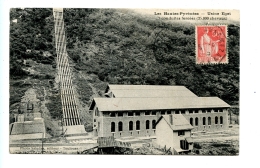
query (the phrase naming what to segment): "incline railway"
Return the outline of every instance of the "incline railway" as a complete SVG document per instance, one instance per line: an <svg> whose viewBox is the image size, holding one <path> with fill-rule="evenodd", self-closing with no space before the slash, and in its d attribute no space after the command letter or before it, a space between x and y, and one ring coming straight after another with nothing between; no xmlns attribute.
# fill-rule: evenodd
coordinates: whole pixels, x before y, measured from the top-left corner
<svg viewBox="0 0 260 168"><path fill-rule="evenodd" d="M53 8L53 12L55 27L55 44L57 56L56 63L57 63L58 81L60 89L63 117L62 123L68 131L66 131L70 134L73 134L84 133L84 127L81 122L80 120L78 106L76 99L75 92L76 92L72 82L72 73L70 69L69 61L67 52L66 47L66 39L64 26L63 15L63 9L61 8ZM73 127L73 126L77 126L78 127Z"/></svg>
<svg viewBox="0 0 260 168"><path fill-rule="evenodd" d="M72 78L71 80L72 75L70 69L67 53L66 48L66 41L64 27L63 14L63 10L61 9L55 9L54 7L53 11L55 27L55 43L57 56L57 60L58 80L60 84L61 97L63 116L64 126L77 125L81 125L81 123L79 117L78 109L75 98L75 90L72 83Z"/></svg>

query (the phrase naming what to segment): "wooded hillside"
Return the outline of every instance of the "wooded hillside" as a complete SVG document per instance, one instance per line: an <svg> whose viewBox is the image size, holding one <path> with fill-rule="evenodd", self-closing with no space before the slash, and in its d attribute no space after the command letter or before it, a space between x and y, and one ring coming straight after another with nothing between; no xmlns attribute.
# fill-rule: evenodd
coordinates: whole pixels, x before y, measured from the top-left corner
<svg viewBox="0 0 260 168"><path fill-rule="evenodd" d="M239 26L235 25L228 25L228 53L229 64L205 65L195 65L195 38L194 25L186 23L165 22L154 18L137 15L126 10L112 9L64 9L64 18L66 30L68 54L70 58L70 64L72 65L74 82L78 92L79 100L82 106L82 111L86 111L92 96L101 96L106 83L115 84L138 84L161 85L183 85L199 96L217 96L232 105L238 104L239 98L239 39L240 34ZM12 112L17 107L21 97L28 88L34 88L38 90L39 96L43 96L43 86L46 90L46 105L49 111L55 111L51 114L54 118L59 116L56 111L60 111L54 101L59 99L57 88L55 88L56 62L55 61L56 55L54 41L54 23L52 13L52 9L30 9L11 9L10 14L10 109ZM11 21L17 18L17 23Z"/></svg>

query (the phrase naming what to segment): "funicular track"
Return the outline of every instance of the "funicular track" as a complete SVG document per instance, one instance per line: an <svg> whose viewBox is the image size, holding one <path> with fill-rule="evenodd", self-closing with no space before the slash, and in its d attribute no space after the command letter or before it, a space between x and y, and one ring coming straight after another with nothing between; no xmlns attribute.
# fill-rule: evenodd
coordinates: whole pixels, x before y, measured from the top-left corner
<svg viewBox="0 0 260 168"><path fill-rule="evenodd" d="M75 90L72 83L72 74L70 69L68 57L66 49L66 39L64 27L63 14L63 9L61 8L54 8L53 10L55 29L55 44L57 56L56 63L57 63L58 79L60 88L63 116L63 125L66 126L81 125L81 122L79 116L79 112L76 100L75 94Z"/></svg>

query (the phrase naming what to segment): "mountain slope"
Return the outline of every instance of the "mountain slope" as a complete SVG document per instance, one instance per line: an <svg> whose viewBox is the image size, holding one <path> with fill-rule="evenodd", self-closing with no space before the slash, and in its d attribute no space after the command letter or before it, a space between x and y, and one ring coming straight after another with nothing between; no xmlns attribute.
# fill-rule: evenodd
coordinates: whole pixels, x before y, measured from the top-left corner
<svg viewBox="0 0 260 168"><path fill-rule="evenodd" d="M238 25L228 25L229 64L209 65L195 65L195 44L194 25L190 24L185 24L164 22L151 17L145 17L137 15L126 10L112 9L64 9L64 18L66 30L68 53L73 74L73 81L78 94L81 118L86 125L87 130L91 130L91 124L92 120L88 110L89 104L93 96L97 97L102 96L106 83L119 84L183 85L199 96L217 96L221 98L229 104L238 104L239 98L239 29ZM10 113L18 113L18 109L21 98L28 89L34 88L38 97L43 101L44 107L40 110L45 111L47 107L46 117L48 130L51 135L55 135L54 125L60 120L61 112L60 100L58 87L55 82L56 72L56 65L55 61L56 57L54 41L54 25L52 13L52 9L11 9L10 14L10 20L17 19L17 23L13 22L10 23Z"/></svg>

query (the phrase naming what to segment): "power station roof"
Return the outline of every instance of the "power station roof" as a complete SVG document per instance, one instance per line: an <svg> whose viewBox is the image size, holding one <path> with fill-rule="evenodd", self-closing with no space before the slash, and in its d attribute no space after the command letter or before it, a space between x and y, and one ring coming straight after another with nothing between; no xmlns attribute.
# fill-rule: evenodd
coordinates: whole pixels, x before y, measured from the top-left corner
<svg viewBox="0 0 260 168"><path fill-rule="evenodd" d="M188 90L158 90L154 89L148 90L149 89L145 90L114 90L112 91L113 95L117 98L126 97L145 97L149 98L164 97L197 97L196 95L187 89Z"/></svg>
<svg viewBox="0 0 260 168"><path fill-rule="evenodd" d="M117 85L109 84L108 87L112 90L186 90L188 89L184 86L180 86L164 85Z"/></svg>
<svg viewBox="0 0 260 168"><path fill-rule="evenodd" d="M94 98L90 106L90 111L91 109L92 111L96 104L100 112L101 111L121 111L142 110L157 110L178 109L203 108L227 108L231 106L226 103L226 102L217 97L178 97L164 98L158 97L160 98Z"/></svg>
<svg viewBox="0 0 260 168"><path fill-rule="evenodd" d="M150 98L163 97L197 97L195 94L185 87L183 86L179 86L159 85L108 85L106 91L105 90L106 94L108 91L113 93L114 97L118 98L127 97L135 97L139 98L144 97Z"/></svg>

